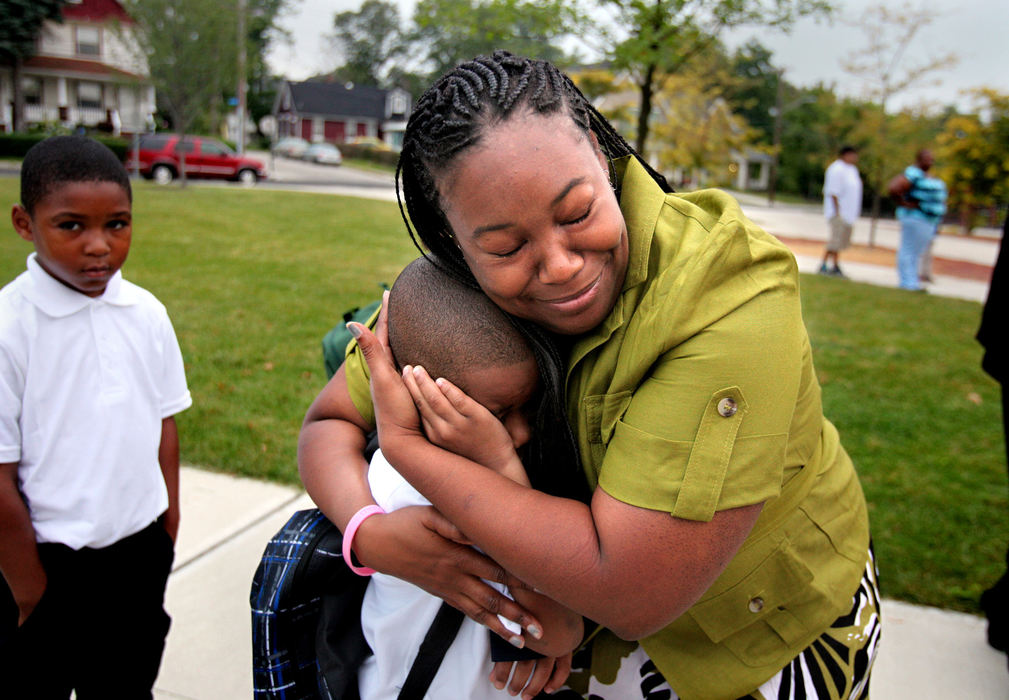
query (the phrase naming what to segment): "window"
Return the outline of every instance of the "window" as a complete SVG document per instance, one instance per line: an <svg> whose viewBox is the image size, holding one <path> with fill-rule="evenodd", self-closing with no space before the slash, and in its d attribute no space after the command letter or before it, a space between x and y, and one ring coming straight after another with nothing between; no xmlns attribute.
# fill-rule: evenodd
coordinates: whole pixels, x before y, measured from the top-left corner
<svg viewBox="0 0 1009 700"><path fill-rule="evenodd" d="M231 155L234 153L226 146L218 141L203 140L201 144L201 153L204 155L214 155L218 156Z"/></svg>
<svg viewBox="0 0 1009 700"><path fill-rule="evenodd" d="M406 96L401 92L394 92L391 97L391 114L405 114L407 110L407 103Z"/></svg>
<svg viewBox="0 0 1009 700"><path fill-rule="evenodd" d="M25 104L30 105L38 105L42 104L42 95L41 82L38 78L32 77L24 77L22 80L22 91Z"/></svg>
<svg viewBox="0 0 1009 700"><path fill-rule="evenodd" d="M96 27L90 27L80 26L76 28L76 50L78 55L95 56L100 55L100 30Z"/></svg>
<svg viewBox="0 0 1009 700"><path fill-rule="evenodd" d="M78 107L85 108L99 108L102 106L101 85L97 83L87 82L79 82L77 90L78 98L77 103Z"/></svg>

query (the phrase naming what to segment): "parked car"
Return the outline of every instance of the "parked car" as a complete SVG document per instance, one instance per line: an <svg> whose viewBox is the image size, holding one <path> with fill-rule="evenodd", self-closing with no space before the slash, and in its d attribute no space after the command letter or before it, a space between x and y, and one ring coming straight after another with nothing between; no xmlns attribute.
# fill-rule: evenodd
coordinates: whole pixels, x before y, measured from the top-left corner
<svg viewBox="0 0 1009 700"><path fill-rule="evenodd" d="M284 137L277 141L272 150L274 154L287 157L296 158L300 158L309 146L309 142L303 138L297 137Z"/></svg>
<svg viewBox="0 0 1009 700"><path fill-rule="evenodd" d="M321 142L310 145L301 156L304 160L320 164L340 165L342 162L342 155L339 149L335 145L325 142Z"/></svg>
<svg viewBox="0 0 1009 700"><path fill-rule="evenodd" d="M160 184L166 184L178 177L181 171L182 156L185 152L185 170L187 178L211 178L236 180L246 184L252 184L266 177L265 166L261 161L236 154L232 149L217 139L187 135L182 141L177 134L148 134L140 138L137 162L133 161L133 151L128 158L128 168L137 167L141 175Z"/></svg>

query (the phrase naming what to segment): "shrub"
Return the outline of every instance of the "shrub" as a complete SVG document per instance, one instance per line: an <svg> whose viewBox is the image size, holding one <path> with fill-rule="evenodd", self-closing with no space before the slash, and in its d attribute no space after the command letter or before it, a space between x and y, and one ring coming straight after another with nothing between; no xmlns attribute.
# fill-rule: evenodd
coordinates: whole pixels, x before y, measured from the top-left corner
<svg viewBox="0 0 1009 700"><path fill-rule="evenodd" d="M29 149L37 143L51 135L46 133L14 133L12 134L0 134L0 157L17 158L23 158ZM130 145L129 141L122 138L91 134L91 136L108 147L122 160L126 159Z"/></svg>

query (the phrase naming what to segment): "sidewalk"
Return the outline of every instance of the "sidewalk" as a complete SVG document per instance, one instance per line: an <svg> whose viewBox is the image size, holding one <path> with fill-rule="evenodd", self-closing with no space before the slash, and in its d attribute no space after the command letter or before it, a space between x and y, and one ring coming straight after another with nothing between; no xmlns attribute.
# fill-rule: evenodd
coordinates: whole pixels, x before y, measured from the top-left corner
<svg viewBox="0 0 1009 700"><path fill-rule="evenodd" d="M252 698L251 660L250 583L265 544L295 510L313 507L307 495L294 488L184 467L181 479L182 521L175 568L168 585L167 608L174 619L154 696L159 700L236 700ZM1009 678L1005 656L986 646L984 619L975 616L884 600L884 634L871 685L872 697L878 700L914 698L918 700L962 698L977 700L1005 700L1009 695Z"/></svg>

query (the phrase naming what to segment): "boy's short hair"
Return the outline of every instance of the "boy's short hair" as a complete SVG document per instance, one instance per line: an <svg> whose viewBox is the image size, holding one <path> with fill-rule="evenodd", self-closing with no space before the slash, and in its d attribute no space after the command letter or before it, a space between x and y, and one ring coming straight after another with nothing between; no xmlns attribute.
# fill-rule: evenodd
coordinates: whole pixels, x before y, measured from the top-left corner
<svg viewBox="0 0 1009 700"><path fill-rule="evenodd" d="M424 367L432 378L445 377L465 391L469 389L462 384L465 371L495 366L508 366L535 358L527 342L502 311L481 291L451 277L430 260L423 257L415 260L403 270L393 286L388 302L389 342L398 365L419 365Z"/></svg>
<svg viewBox="0 0 1009 700"><path fill-rule="evenodd" d="M20 192L22 205L30 216L39 201L49 194L59 185L74 182L109 182L121 185L132 203L132 192L128 174L123 164L109 148L95 140L84 136L70 135L50 137L34 145L26 154L21 167Z"/></svg>

